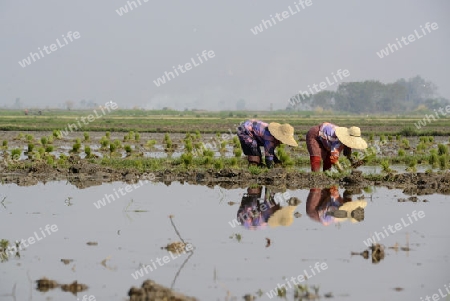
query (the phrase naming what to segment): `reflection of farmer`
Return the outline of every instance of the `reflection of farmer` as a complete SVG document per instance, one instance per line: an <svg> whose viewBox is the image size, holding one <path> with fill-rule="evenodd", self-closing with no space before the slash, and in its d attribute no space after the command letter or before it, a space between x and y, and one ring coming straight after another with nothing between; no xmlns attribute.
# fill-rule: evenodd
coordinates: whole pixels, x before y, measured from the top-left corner
<svg viewBox="0 0 450 301"><path fill-rule="evenodd" d="M293 220L293 212L298 205L282 207L275 202L274 193L270 193L266 187L265 190L264 198L261 198L262 191L262 187L258 187L256 188L248 188L247 193L243 195L240 206L237 213L237 219L245 228L254 230L263 228L269 225L270 227L285 226L289 226Z"/></svg>
<svg viewBox="0 0 450 301"><path fill-rule="evenodd" d="M344 155L351 160L351 149L367 149L367 144L361 137L361 132L359 127L352 127L348 128L344 127L339 127L333 124L326 122L321 124L313 127L307 132L306 139L307 147L310 157L311 171L319 171L320 169L321 160L323 160L323 171L329 170L334 163L340 168L339 159L340 152L344 151Z"/></svg>
<svg viewBox="0 0 450 301"><path fill-rule="evenodd" d="M311 219L321 223L324 225L328 225L334 222L343 221L350 217L352 222L357 222L364 219L364 211L360 212L359 207L363 210L368 203L365 201L352 201L351 196L348 192L344 192L343 197L340 196L337 187L333 186L331 188L325 189L311 188L306 203L306 213ZM358 213L358 216L355 216L354 213Z"/></svg>
<svg viewBox="0 0 450 301"><path fill-rule="evenodd" d="M294 132L294 128L288 124L281 124L273 122L269 124L262 121L254 120L247 120L240 125L237 129L237 134L241 144L242 149L245 155L248 156L248 160L249 164L261 165L261 159L262 155L259 147L263 146L265 151L265 163L268 168L272 168L274 163L280 163L274 152L276 147L282 143L293 146L298 146L298 145L293 136Z"/></svg>

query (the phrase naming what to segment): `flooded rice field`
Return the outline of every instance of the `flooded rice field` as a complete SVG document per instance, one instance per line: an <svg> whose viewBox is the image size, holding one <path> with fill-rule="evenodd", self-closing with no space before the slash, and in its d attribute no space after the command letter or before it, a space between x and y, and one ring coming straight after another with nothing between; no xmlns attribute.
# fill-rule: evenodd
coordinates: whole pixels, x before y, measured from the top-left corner
<svg viewBox="0 0 450 301"><path fill-rule="evenodd" d="M135 184L116 182L79 189L64 180L23 187L12 184L0 185L0 239L9 241L10 246L18 242L18 252L4 252L0 266L0 300L129 300L128 293L131 287L139 287L147 279L199 300L266 300L282 298L289 300L314 300L318 299L341 300L422 300L436 293L442 301L450 294L450 241L449 226L450 196L438 194L414 196L404 194L401 190L378 187L349 190L335 187L292 190L278 190L267 186L253 185L245 189L229 189L176 183L167 184L141 181ZM56 282L39 282L45 277Z"/></svg>

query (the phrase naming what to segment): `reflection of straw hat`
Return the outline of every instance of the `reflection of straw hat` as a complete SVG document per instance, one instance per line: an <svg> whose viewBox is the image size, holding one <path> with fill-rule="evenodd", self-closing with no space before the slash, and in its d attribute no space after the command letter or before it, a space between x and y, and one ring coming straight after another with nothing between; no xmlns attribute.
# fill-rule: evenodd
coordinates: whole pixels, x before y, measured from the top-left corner
<svg viewBox="0 0 450 301"><path fill-rule="evenodd" d="M292 223L294 219L293 214L297 206L286 206L277 211L269 218L268 222L269 226L273 228L279 226L290 226Z"/></svg>
<svg viewBox="0 0 450 301"><path fill-rule="evenodd" d="M347 217L345 218L335 218L335 221L338 222L342 222L347 220L348 218L352 223L356 223L360 221L352 217L351 214L354 210L360 207L364 209L367 205L367 202L364 200L359 200L357 201L353 201L344 203L343 205L339 207L339 210L347 211Z"/></svg>
<svg viewBox="0 0 450 301"><path fill-rule="evenodd" d="M342 143L348 147L355 149L365 149L367 148L367 144L365 140L361 138L361 131L359 127L352 127L348 128L344 127L336 127L335 129L335 133L338 138Z"/></svg>
<svg viewBox="0 0 450 301"><path fill-rule="evenodd" d="M282 124L274 122L270 123L269 123L268 127L271 134L278 140L285 144L292 146L298 146L298 143L295 141L294 136L294 129L291 125L287 124Z"/></svg>

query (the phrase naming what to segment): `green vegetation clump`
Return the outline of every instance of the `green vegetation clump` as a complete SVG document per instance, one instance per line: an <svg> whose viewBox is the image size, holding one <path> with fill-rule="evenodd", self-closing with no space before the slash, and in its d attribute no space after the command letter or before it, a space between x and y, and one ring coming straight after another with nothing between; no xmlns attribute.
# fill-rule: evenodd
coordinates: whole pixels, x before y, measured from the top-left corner
<svg viewBox="0 0 450 301"><path fill-rule="evenodd" d="M410 143L408 139L407 138L403 138L401 141L401 143L402 147L406 149L410 149Z"/></svg>
<svg viewBox="0 0 450 301"><path fill-rule="evenodd" d="M34 144L30 143L28 145L28 153L29 153L33 152L34 146Z"/></svg>
<svg viewBox="0 0 450 301"><path fill-rule="evenodd" d="M241 148L234 148L233 152L235 157L238 158L240 158L242 156L242 152Z"/></svg>
<svg viewBox="0 0 450 301"><path fill-rule="evenodd" d="M125 152L126 150L127 155L130 155L132 151L132 149L131 145L128 144L124 146Z"/></svg>
<svg viewBox="0 0 450 301"><path fill-rule="evenodd" d="M90 146L86 146L84 147L84 151L85 153L87 158L90 158L92 154L91 149L91 147Z"/></svg>
<svg viewBox="0 0 450 301"><path fill-rule="evenodd" d="M184 149L185 147L185 152L190 153L192 153L193 149L192 141L190 137L186 139L185 138L185 142Z"/></svg>
<svg viewBox="0 0 450 301"><path fill-rule="evenodd" d="M441 170L445 170L448 169L448 160L446 155L442 155L440 156L439 157L439 162L440 168Z"/></svg>
<svg viewBox="0 0 450 301"><path fill-rule="evenodd" d="M79 152L81 148L81 144L79 143L75 143L74 145L73 143L72 151L76 153L77 153Z"/></svg>
<svg viewBox="0 0 450 301"><path fill-rule="evenodd" d="M429 155L429 159L428 163L434 168L437 168L439 163L439 158L437 154L438 153L431 153L430 157Z"/></svg>
<svg viewBox="0 0 450 301"><path fill-rule="evenodd" d="M17 160L20 159L21 153L22 155L22 150L19 148L14 148L16 149L12 149L11 154L11 156L13 160Z"/></svg>
<svg viewBox="0 0 450 301"><path fill-rule="evenodd" d="M84 141L89 141L90 139L89 133L88 132L84 132L83 136L84 134Z"/></svg>
<svg viewBox="0 0 450 301"><path fill-rule="evenodd" d="M53 130L53 134L52 132L53 137L57 139L61 139L62 138L62 134L61 131L57 130Z"/></svg>
<svg viewBox="0 0 450 301"><path fill-rule="evenodd" d="M156 140L148 140L145 145L145 147L149 149L153 147L156 143Z"/></svg>
<svg viewBox="0 0 450 301"><path fill-rule="evenodd" d="M135 137L134 138L136 142L139 142L140 140L140 135L137 131L135 134Z"/></svg>
<svg viewBox="0 0 450 301"><path fill-rule="evenodd" d="M193 155L190 153L183 153L180 158L181 158L182 162L186 167L192 165L193 161Z"/></svg>
<svg viewBox="0 0 450 301"><path fill-rule="evenodd" d="M383 172L388 173L392 172L392 168L391 170L389 160L386 159L381 161L381 167Z"/></svg>
<svg viewBox="0 0 450 301"><path fill-rule="evenodd" d="M398 154L398 156L402 156L401 157L405 156L405 150L401 149L399 149Z"/></svg>
<svg viewBox="0 0 450 301"><path fill-rule="evenodd" d="M54 151L54 146L52 145L47 145L45 148L45 152L49 153Z"/></svg>
<svg viewBox="0 0 450 301"><path fill-rule="evenodd" d="M8 145L8 141L7 140L3 140L2 143L2 148L7 149Z"/></svg>
<svg viewBox="0 0 450 301"><path fill-rule="evenodd" d="M438 144L438 155L447 155L449 151L448 146L443 144Z"/></svg>

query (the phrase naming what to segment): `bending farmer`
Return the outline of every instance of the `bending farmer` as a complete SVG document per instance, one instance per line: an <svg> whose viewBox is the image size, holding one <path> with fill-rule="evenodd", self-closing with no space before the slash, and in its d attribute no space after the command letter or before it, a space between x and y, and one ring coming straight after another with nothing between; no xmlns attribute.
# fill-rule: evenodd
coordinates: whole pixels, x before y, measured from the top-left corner
<svg viewBox="0 0 450 301"><path fill-rule="evenodd" d="M273 122L268 124L262 121L254 120L247 120L240 125L237 129L237 133L243 152L248 158L249 164L256 164L260 166L262 165L261 160L262 155L261 153L260 146L264 146L265 158L265 163L268 168L272 168L274 163L280 163L274 152L275 148L282 143L292 146L298 146L298 145L293 136L294 132L294 128L288 124L281 124Z"/></svg>
<svg viewBox="0 0 450 301"><path fill-rule="evenodd" d="M323 171L329 170L334 163L340 168L339 161L340 152L344 151L344 155L351 160L351 149L367 149L367 142L361 138L361 132L359 127L352 127L348 128L344 127L339 127L331 123L325 122L321 124L313 127L307 132L306 139L307 147L310 157L311 171L319 171L320 169L321 160L323 160Z"/></svg>

